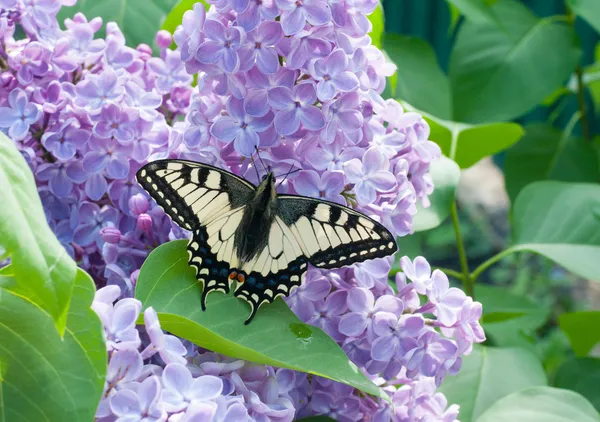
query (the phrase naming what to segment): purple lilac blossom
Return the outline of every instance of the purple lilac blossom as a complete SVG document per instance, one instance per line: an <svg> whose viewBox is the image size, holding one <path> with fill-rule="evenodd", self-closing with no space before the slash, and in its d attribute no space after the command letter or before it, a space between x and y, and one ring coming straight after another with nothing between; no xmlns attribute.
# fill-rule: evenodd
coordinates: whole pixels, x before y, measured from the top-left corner
<svg viewBox="0 0 600 422"><path fill-rule="evenodd" d="M248 157L259 147L263 160L279 174L299 169L278 187L280 192L310 196L354 207L386 225L397 237L411 233L417 200L426 206L433 188L428 165L440 155L440 148L429 140L429 127L418 113L406 112L397 101L380 97L395 68L370 41L368 15L378 4L373 0L207 0L212 6L209 12L199 3L186 13L173 38L179 49L169 50L171 36L161 31L157 36L158 58L147 45L130 48L116 23L108 23L106 40L95 37L103 24L100 18L88 20L81 12L66 20L64 32L55 19L61 5L74 4L74 0L12 0L9 6L19 12L0 17L1 54L8 67L0 76L0 128L15 140L34 172L49 224L68 251L100 286L92 306L102 320L110 359L104 395L97 412L97 420L242 421L285 421L321 413L341 420L406 421L455 421L459 407L449 404L436 387L460 369L462 358L486 337L479 323L482 305L450 285L443 272L432 271L425 258L402 259L395 292L388 283L391 258L331 271L310 269L303 284L287 301L299 318L323 329L334 338L353 361L390 395L393 405L362 395L349 386L301 373L229 358L200 348L162 331L158 317L151 307L144 312L145 327L135 325L142 305L132 298L140 267L150 251L162 243L187 236L140 190L133 175L146 162L165 157L197 160L218 166L256 182L255 170ZM27 38L18 41L13 38L16 25L21 25ZM199 84L190 86L195 73Z"/></svg>

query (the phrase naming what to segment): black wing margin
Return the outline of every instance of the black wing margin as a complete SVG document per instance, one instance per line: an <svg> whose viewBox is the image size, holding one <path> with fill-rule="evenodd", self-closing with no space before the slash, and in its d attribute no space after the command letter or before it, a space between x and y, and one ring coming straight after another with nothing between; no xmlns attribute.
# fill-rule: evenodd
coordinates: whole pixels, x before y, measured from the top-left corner
<svg viewBox="0 0 600 422"><path fill-rule="evenodd" d="M327 269L337 268L362 262L371 259L386 257L396 252L398 248L394 237L384 226L367 216L350 208L332 202L292 195L279 195L278 200L278 214L284 222L291 230L301 246L310 263L318 268Z"/></svg>
<svg viewBox="0 0 600 422"><path fill-rule="evenodd" d="M244 205L254 194L255 186L243 179L231 173L213 166L192 161L164 159L148 163L137 172L136 177L138 182L180 227L191 231L199 225L206 225L210 220L209 215L222 210L217 206L222 203L217 201L212 210L205 210L201 214L193 208L199 209L202 202L214 202L222 194L223 203L233 209Z"/></svg>
<svg viewBox="0 0 600 422"><path fill-rule="evenodd" d="M212 252L208 243L209 239L207 226L224 214L244 206L254 194L255 186L233 174L213 166L192 161L167 159L154 161L145 165L137 172L136 177L140 184L175 222L181 227L193 233L187 247L189 257L188 262L196 271L196 278L204 284L200 307L204 310L207 295L214 290L229 293L230 285L229 274L232 265L225 259L218 259L218 255Z"/></svg>

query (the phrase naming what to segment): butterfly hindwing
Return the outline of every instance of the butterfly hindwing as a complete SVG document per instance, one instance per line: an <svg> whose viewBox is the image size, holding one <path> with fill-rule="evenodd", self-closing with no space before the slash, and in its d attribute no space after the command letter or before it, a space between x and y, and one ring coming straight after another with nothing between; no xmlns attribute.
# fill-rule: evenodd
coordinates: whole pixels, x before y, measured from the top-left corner
<svg viewBox="0 0 600 422"><path fill-rule="evenodd" d="M196 278L204 284L201 305L204 311L207 294L213 291L229 292L229 275L234 254L232 235L237 228L244 206L254 194L255 187L246 181L230 173L209 165L182 160L158 160L145 165L137 174L138 181L151 195L165 211L179 226L192 232L192 236L187 247L189 258L188 262L196 271Z"/></svg>
<svg viewBox="0 0 600 422"><path fill-rule="evenodd" d="M384 226L368 217L352 209L332 202L291 195L279 195L278 200L278 212L284 223L289 227L310 263L318 268L326 269L337 268L365 261L371 259L385 257L397 251L397 245L393 236Z"/></svg>
<svg viewBox="0 0 600 422"><path fill-rule="evenodd" d="M268 242L250 261L243 264L240 269L246 279L243 283L239 283L235 291L236 296L245 300L250 304L252 312L246 323L247 324L251 321L259 307L265 303L270 303L280 296L289 296L293 289L301 284L308 266L308 261L294 235L280 217L276 216L269 230Z"/></svg>

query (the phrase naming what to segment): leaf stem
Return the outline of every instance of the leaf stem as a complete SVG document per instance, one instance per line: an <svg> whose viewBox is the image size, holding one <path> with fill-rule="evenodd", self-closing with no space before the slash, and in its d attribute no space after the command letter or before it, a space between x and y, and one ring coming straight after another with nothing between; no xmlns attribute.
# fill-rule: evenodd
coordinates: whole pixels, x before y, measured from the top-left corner
<svg viewBox="0 0 600 422"><path fill-rule="evenodd" d="M578 65L575 71L577 79L577 98L580 115L582 131L583 136L586 141L590 142L591 140L589 124L587 113L587 108L586 108L584 91L585 87L583 83L583 73L582 66Z"/></svg>
<svg viewBox="0 0 600 422"><path fill-rule="evenodd" d="M462 273L461 279L463 284L463 288L466 294L470 296L474 299L474 284L470 276L468 261L464 244L460 229L460 226L458 216L456 200L453 200L451 207L451 217L455 233Z"/></svg>
<svg viewBox="0 0 600 422"><path fill-rule="evenodd" d="M451 277L455 278L459 280L463 280L464 279L464 275L461 272L453 270L453 269L437 267L434 269L437 269L443 272L447 275Z"/></svg>
<svg viewBox="0 0 600 422"><path fill-rule="evenodd" d="M478 266L470 275L473 284L481 274L492 265L499 261L503 258L517 251L513 248L508 248L493 256Z"/></svg>

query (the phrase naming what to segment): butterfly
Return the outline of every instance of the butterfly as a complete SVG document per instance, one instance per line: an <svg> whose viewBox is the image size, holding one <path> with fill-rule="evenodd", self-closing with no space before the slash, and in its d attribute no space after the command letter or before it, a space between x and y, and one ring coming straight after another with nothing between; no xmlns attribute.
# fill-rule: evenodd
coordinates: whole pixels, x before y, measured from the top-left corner
<svg viewBox="0 0 600 422"><path fill-rule="evenodd" d="M196 271L196 278L203 283L200 308L205 311L207 295L213 291L230 292L230 287L235 283L234 295L248 302L252 310L245 324L250 323L261 305L273 302L277 297L287 296L301 284L309 264L322 269L337 268L392 254L398 249L394 237L384 226L365 215L350 208L331 202L297 195L277 194L274 174L269 170L258 186L238 176L213 166L192 161L164 159L146 164L135 174L139 183L180 227L192 233L187 248L189 258L188 262Z"/></svg>

